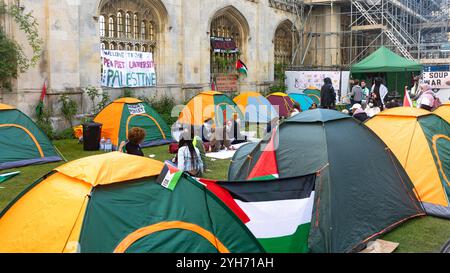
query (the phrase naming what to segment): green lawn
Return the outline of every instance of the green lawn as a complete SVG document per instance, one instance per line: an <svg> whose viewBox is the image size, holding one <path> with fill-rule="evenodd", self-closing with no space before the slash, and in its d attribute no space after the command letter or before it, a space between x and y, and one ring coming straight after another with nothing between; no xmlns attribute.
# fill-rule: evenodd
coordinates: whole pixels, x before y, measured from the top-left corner
<svg viewBox="0 0 450 273"><path fill-rule="evenodd" d="M397 252L404 253L419 253L438 252L443 245L450 239L450 220L445 220L432 217L426 217L418 219L412 220L389 233L383 239L400 243ZM2 209L22 191L29 185L64 162L26 167L14 170L8 170L3 172L17 171L18 170L23 173L0 185L0 210ZM56 141L55 145L69 161L100 153L98 152L84 152L81 145L77 144L77 140L64 140L60 141ZM212 161L208 159L208 169L205 175L208 178L223 180L227 178L228 167L231 161L227 160L222 160ZM173 158L168 152L168 146L162 146L160 147L148 148L144 150L146 156L154 154L156 160L164 161Z"/></svg>

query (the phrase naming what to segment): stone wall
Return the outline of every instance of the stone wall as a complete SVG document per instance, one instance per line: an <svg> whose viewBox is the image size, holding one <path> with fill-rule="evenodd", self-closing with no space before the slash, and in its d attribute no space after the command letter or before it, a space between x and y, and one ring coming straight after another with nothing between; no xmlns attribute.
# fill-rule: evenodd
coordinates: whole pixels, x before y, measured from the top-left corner
<svg viewBox="0 0 450 273"><path fill-rule="evenodd" d="M158 44L155 56L157 67L158 85L153 88L139 89L134 92L147 96L158 95L170 95L178 104L202 91L210 88L210 47L209 36L211 20L218 11L228 9L239 15L242 25L248 26L248 33L244 45L242 58L249 68L249 77L240 81L240 90L255 90L260 91L268 88L269 84L273 80L274 68L274 48L273 39L277 26L287 19L296 22L295 14L270 7L267 0L225 0L221 1L211 0L135 0L139 1L160 1L166 12L161 31L158 36ZM61 94L68 93L80 104L80 112L87 112L91 106L87 96L83 95L84 88L91 86L100 87L100 42L98 20L100 0L22 0L21 4L38 19L40 34L44 41L44 52L39 64L22 75L14 83L14 91L0 91L0 102L14 105L32 117L44 81L47 80L48 88L47 106L58 116L59 106L58 100ZM25 36L12 22L7 32L22 44L26 44ZM107 90L114 99L122 94L122 90ZM56 127L64 127L63 122Z"/></svg>

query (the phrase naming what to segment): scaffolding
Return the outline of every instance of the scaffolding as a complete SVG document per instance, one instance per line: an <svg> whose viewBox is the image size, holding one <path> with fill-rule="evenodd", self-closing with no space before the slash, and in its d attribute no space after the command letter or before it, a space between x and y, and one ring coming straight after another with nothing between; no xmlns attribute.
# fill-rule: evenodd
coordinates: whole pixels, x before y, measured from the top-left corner
<svg viewBox="0 0 450 273"><path fill-rule="evenodd" d="M408 59L416 59L425 64L450 64L450 0L350 0L344 1L296 0L268 0L271 6L284 9L295 14L297 18L294 27L299 38L297 43L293 48L292 69L347 69L372 53L381 46L387 47Z"/></svg>

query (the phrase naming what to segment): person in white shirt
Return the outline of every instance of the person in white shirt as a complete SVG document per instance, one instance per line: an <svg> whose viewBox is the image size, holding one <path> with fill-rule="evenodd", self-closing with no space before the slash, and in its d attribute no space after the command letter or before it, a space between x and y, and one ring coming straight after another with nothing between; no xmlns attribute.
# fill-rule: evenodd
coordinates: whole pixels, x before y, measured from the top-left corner
<svg viewBox="0 0 450 273"><path fill-rule="evenodd" d="M197 176L197 177L201 176L204 170L203 162L201 156L199 149L195 147L192 140L186 140L183 136L179 142L179 147L177 157L177 168L181 171L186 172L193 176Z"/></svg>
<svg viewBox="0 0 450 273"><path fill-rule="evenodd" d="M377 106L380 107L380 110L383 111L385 106L385 104L384 102L386 97L388 93L388 90L386 86L382 83L382 79L378 77L378 78L375 79L375 83L372 88L372 94L373 94L376 101Z"/></svg>

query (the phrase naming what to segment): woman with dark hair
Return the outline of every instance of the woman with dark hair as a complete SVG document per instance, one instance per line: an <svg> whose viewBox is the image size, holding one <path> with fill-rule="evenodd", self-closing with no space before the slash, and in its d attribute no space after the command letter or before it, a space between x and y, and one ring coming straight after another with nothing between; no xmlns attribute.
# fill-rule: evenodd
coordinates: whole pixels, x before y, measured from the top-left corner
<svg viewBox="0 0 450 273"><path fill-rule="evenodd" d="M324 80L324 84L321 90L321 108L330 109L335 109L336 98L336 94L332 84L332 80L329 78L325 78Z"/></svg>
<svg viewBox="0 0 450 273"><path fill-rule="evenodd" d="M180 139L179 144L179 148L177 158L177 165L179 170L186 172L193 176L201 176L204 168L199 149L195 147L192 140L184 136Z"/></svg>
<svg viewBox="0 0 450 273"><path fill-rule="evenodd" d="M380 107L381 111L385 110L384 109L384 100L387 94L388 94L388 90L386 86L382 84L382 79L378 77L376 78L375 79L375 83L372 89L372 93L374 94L374 98L376 101L377 106Z"/></svg>

